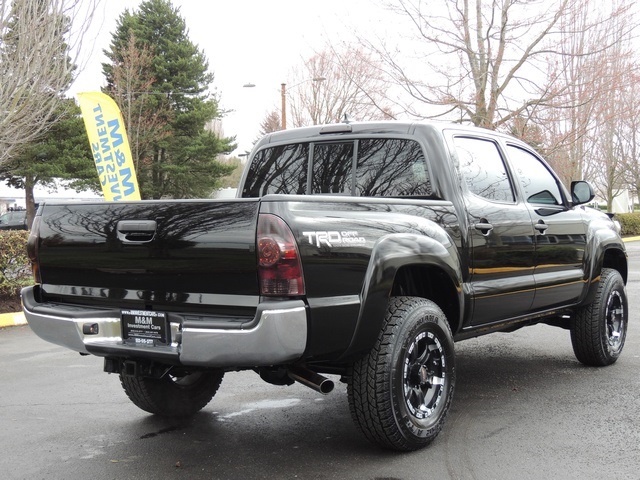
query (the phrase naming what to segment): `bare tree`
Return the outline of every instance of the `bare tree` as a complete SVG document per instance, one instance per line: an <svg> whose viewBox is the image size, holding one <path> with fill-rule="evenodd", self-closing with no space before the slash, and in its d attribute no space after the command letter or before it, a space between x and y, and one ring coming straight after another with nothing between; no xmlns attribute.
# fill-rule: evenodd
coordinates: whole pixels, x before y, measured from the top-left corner
<svg viewBox="0 0 640 480"><path fill-rule="evenodd" d="M418 118L444 117L489 128L505 127L517 117L527 116L531 110L550 101L557 92L554 79L544 75L549 54L556 50L552 43L558 38L560 21L582 2L575 0L548 1L544 0L449 0L436 3L424 0L398 0L389 4L389 9L407 20L409 35L403 49L405 55L399 56L400 47L387 45L387 41L364 39L360 41L382 58L396 85L403 89L408 99L399 103L405 114ZM412 59L407 61L407 51L416 52Z"/></svg>
<svg viewBox="0 0 640 480"><path fill-rule="evenodd" d="M626 129L627 133L625 136L627 143L624 169L627 171L626 180L629 187L636 200L640 200L640 117L636 114L626 116ZM627 94L624 98L627 112L640 112L640 68L630 77L630 83Z"/></svg>
<svg viewBox="0 0 640 480"><path fill-rule="evenodd" d="M376 61L360 48L352 48L346 47L339 51L328 46L324 51L308 59L294 74L291 83L294 87L289 87L289 100L294 126L325 124L343 120L346 114L354 120L367 120L392 118L390 103L384 98L389 85Z"/></svg>
<svg viewBox="0 0 640 480"><path fill-rule="evenodd" d="M263 120L260 125L260 130L259 135L262 136L266 135L266 134L281 130L281 117L279 113L275 110L266 114Z"/></svg>
<svg viewBox="0 0 640 480"><path fill-rule="evenodd" d="M630 9L630 0L623 0L605 4L587 0L577 9L563 19L560 28L561 32L557 47L565 54L548 58L548 76L555 79L557 89L551 102L538 110L529 118L544 131L546 148L551 161L566 183L583 178L593 178L598 167L594 159L594 144L605 123L614 122L632 112L615 91L628 88L634 67L630 54L630 41L634 24Z"/></svg>
<svg viewBox="0 0 640 480"><path fill-rule="evenodd" d="M631 99L636 86L628 84L628 79L633 77L630 73L634 66L630 61L630 56L624 54L624 48L629 49L629 43L622 40L616 45L616 55L612 55L607 63L602 65L605 71L613 72L615 76L609 80L616 81L609 84L609 93L602 101L596 113L598 125L591 140L591 146L588 159L592 162L593 178L600 195L607 203L607 210L612 212L613 200L627 190L633 180L627 167L631 165L636 161L633 142L638 133L634 129L637 125L637 110L632 108L637 105L637 99Z"/></svg>
<svg viewBox="0 0 640 480"><path fill-rule="evenodd" d="M586 0L559 23L560 34L557 48L565 55L549 57L548 76L555 79L556 91L551 102L536 111L528 120L543 132L545 150L550 161L565 183L585 178L592 181L602 199L611 207L613 200L631 182L625 179L633 170L634 146L630 143L636 136L637 122L638 90L635 84L638 66L632 50L633 31L636 25L631 9L632 1L622 0L606 3Z"/></svg>
<svg viewBox="0 0 640 480"><path fill-rule="evenodd" d="M69 88L75 73L75 56L79 54L84 34L99 0L4 0L0 0L0 165L13 157L18 149L38 138L51 123L49 121L61 104L64 92ZM73 18L76 25L70 24Z"/></svg>

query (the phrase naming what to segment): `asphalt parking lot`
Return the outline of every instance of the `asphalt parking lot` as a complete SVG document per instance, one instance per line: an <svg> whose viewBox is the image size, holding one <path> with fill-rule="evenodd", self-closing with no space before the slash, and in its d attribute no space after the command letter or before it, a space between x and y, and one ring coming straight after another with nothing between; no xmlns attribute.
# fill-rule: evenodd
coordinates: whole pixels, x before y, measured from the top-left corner
<svg viewBox="0 0 640 480"><path fill-rule="evenodd" d="M526 328L510 334L497 334L457 343L458 380L452 409L444 430L431 446L419 452L401 454L384 451L369 444L350 421L345 386L340 383L328 397L301 386L277 387L264 383L252 372L230 373L225 377L218 395L203 411L188 421L167 421L144 413L128 401L115 375L102 374L102 361L94 357L83 357L40 340L24 325L0 330L0 438L3 448L0 464L3 479L185 479L211 478L406 479L444 478L449 479L638 479L640 470L640 318L637 307L640 296L640 242L628 244L631 269L627 289L630 300L630 325L624 353L617 363L607 368L587 368L575 361L567 331L544 326Z"/></svg>

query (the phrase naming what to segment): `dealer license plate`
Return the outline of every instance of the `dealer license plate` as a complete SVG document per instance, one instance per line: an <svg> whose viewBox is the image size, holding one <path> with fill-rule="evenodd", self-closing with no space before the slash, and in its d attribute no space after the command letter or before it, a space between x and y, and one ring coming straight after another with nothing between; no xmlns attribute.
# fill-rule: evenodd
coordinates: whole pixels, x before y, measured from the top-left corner
<svg viewBox="0 0 640 480"><path fill-rule="evenodd" d="M167 332L168 331L166 313L162 312L141 310L122 310L121 315L122 333L122 337L125 343L139 345L165 345L168 343Z"/></svg>

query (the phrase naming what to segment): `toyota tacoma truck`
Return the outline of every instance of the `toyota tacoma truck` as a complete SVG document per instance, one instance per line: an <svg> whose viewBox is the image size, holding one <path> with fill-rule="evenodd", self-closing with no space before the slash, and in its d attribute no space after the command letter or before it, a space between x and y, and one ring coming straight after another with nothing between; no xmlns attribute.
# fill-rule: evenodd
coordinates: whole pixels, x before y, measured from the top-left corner
<svg viewBox="0 0 640 480"><path fill-rule="evenodd" d="M104 357L104 371L117 374L129 399L144 411L163 416L190 416L199 411L214 397L226 372L252 369L269 383L288 386L296 380L325 394L333 389L332 375L345 382L352 417L365 436L375 444L395 450L415 450L429 444L441 430L452 401L456 379L454 342L494 332L508 332L540 322L570 330L573 352L583 365L606 366L618 360L627 332L627 255L616 224L609 216L586 206L595 197L589 183L575 180L567 190L546 162L530 146L510 136L483 129L438 123L362 122L309 127L271 133L255 144L234 199L72 203L47 202L39 207L27 246L36 284L21 291L24 311L32 330L43 339L81 353Z"/></svg>

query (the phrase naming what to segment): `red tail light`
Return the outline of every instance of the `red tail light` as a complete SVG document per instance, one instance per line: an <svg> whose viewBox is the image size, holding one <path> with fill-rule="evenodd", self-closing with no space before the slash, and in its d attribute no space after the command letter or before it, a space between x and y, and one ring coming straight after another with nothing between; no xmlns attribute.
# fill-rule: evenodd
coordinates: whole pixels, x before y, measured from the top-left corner
<svg viewBox="0 0 640 480"><path fill-rule="evenodd" d="M258 220L257 237L258 269L261 294L269 296L282 296L305 295L304 282L299 252L292 231L281 218L271 214L260 214Z"/></svg>

